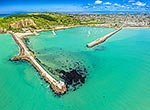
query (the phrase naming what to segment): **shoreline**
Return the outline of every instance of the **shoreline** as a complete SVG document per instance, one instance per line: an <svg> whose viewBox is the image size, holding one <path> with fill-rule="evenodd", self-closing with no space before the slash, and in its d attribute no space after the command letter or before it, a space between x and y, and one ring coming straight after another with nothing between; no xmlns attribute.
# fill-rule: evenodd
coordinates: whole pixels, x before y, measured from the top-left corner
<svg viewBox="0 0 150 110"><path fill-rule="evenodd" d="M118 28L116 27L102 27L96 26L82 25L77 25L73 26L58 26L51 29L35 29L34 32L24 32L24 34L30 33L34 33L35 31L35 33L49 31L55 31L69 29L79 27L90 27L103 28ZM145 28L150 29L150 27L124 27L121 29L132 29ZM5 34L11 32L9 30L5 32L0 32L0 34ZM27 36L31 36L29 35L24 35ZM17 33L19 33L18 31ZM22 34L23 34L23 33L22 32ZM33 34L33 36L34 36L34 35Z"/></svg>
<svg viewBox="0 0 150 110"><path fill-rule="evenodd" d="M150 29L150 27L122 27L128 29L132 29L145 28Z"/></svg>
<svg viewBox="0 0 150 110"><path fill-rule="evenodd" d="M61 26L63 27L57 27L53 29L47 29L35 30L35 32L38 32L36 33L40 32L53 31L63 30L68 29L80 27L90 27L103 28L109 28L107 29L111 28L116 29L116 27L101 27L95 26L81 25L77 25L79 26L75 26L67 27L69 26L65 27ZM145 28L146 29L150 29L150 27L122 27L122 29L140 29Z"/></svg>
<svg viewBox="0 0 150 110"><path fill-rule="evenodd" d="M32 12L34 13L26 14L19 14L13 15L9 17L6 19L1 19L0 22L0 33L7 32L7 31L22 32L32 31L37 30L37 32L46 31L46 30L50 30L54 31L55 30L59 30L71 28L79 26L86 26L102 28L119 28L123 23L125 27L123 28L150 28L150 22L149 24L150 14L107 14L106 15L100 14L65 14L46 12Z"/></svg>
<svg viewBox="0 0 150 110"><path fill-rule="evenodd" d="M63 30L72 28L81 27L90 27L103 28L119 28L117 27L113 27L101 26L87 25L76 25L72 26L57 26L50 29L35 29L32 31L39 33L37 32L51 31ZM126 29L130 28L128 29L141 28L145 28L149 29L150 27L149 25L149 27L145 26L138 26L140 27L132 26L124 26L123 29L125 28ZM10 32L10 30L6 31L7 30L3 31L1 28L0 30L0 34L5 34ZM15 32L18 33L30 33L28 32Z"/></svg>
<svg viewBox="0 0 150 110"><path fill-rule="evenodd" d="M120 28L118 27L104 27L96 26L84 25L85 27L88 26L86 27L91 27L104 28ZM127 26L125 26L121 28L150 28L150 26L148 27L144 26L146 27L142 26L144 27L138 27L134 26L136 27L129 26L131 27Z"/></svg>

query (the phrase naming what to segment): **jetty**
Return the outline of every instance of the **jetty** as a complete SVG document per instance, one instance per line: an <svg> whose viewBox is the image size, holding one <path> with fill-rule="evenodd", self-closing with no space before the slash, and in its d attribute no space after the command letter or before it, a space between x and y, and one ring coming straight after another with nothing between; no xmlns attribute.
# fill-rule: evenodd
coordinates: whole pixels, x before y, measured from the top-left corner
<svg viewBox="0 0 150 110"><path fill-rule="evenodd" d="M104 42L113 35L120 31L121 29L122 31L122 27L119 28L112 32L94 41L88 44L87 45L88 48L91 48L99 44Z"/></svg>
<svg viewBox="0 0 150 110"><path fill-rule="evenodd" d="M121 26L112 32L94 41L86 45L88 48L91 48L106 41L106 40L121 30L122 30L122 28L128 23L126 23L128 19L129 16L127 15L123 24L121 25L123 26Z"/></svg>
<svg viewBox="0 0 150 110"><path fill-rule="evenodd" d="M55 30L52 30L53 35L56 36Z"/></svg>
<svg viewBox="0 0 150 110"><path fill-rule="evenodd" d="M49 73L48 75L48 72L39 64L35 58L35 56L33 52L29 49L23 41L22 39L26 36L34 35L38 35L35 33L18 33L10 32L8 33L12 34L13 38L19 47L20 53L18 55L11 59L12 60L26 60L30 62L33 66L39 73L42 78L47 82L51 85L50 86L55 93L58 94L65 94L65 93L67 90L66 84L63 81L54 79Z"/></svg>

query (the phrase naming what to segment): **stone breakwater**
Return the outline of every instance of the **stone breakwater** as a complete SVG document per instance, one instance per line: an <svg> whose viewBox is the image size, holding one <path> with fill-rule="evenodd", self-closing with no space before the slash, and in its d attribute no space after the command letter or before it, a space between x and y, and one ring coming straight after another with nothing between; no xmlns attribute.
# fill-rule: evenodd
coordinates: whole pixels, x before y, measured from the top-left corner
<svg viewBox="0 0 150 110"><path fill-rule="evenodd" d="M88 48L91 48L99 44L104 42L113 35L120 31L121 30L123 29L121 28L123 27L119 28L112 32L94 41L88 44L87 45Z"/></svg>
<svg viewBox="0 0 150 110"><path fill-rule="evenodd" d="M20 51L19 55L11 59L12 60L26 60L30 62L33 66L39 73L44 80L49 83L53 91L57 94L65 94L67 90L66 84L63 81L59 80L59 81L55 79L49 74L48 74L46 70L44 70L44 68L38 63L34 57L35 57L33 53L30 50L24 43L22 40L23 37L26 36L33 35L37 35L34 33L18 33L10 32L8 33L12 34L13 37L17 44L18 44Z"/></svg>

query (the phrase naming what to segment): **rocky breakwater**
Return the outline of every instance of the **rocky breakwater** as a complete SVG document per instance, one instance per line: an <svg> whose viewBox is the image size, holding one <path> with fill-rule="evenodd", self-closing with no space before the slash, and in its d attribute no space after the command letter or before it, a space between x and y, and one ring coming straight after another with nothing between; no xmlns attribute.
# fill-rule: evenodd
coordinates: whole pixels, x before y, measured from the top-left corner
<svg viewBox="0 0 150 110"><path fill-rule="evenodd" d="M18 33L8 32L11 34L18 45L20 49L20 51L19 55L11 59L14 60L26 60L30 62L33 66L39 73L42 78L47 82L51 85L50 86L55 93L58 94L65 94L67 90L66 84L62 81L61 80L57 80L50 75L37 61L35 58L35 56L25 44L22 40L23 37L26 36L27 36L27 32L26 34L24 33L20 34L22 33ZM28 33L28 35L31 35L34 33Z"/></svg>
<svg viewBox="0 0 150 110"><path fill-rule="evenodd" d="M95 46L104 42L109 38L121 30L122 30L123 25L122 27L121 25L121 27L110 33L100 38L99 38L92 42L86 45L88 48L91 48Z"/></svg>

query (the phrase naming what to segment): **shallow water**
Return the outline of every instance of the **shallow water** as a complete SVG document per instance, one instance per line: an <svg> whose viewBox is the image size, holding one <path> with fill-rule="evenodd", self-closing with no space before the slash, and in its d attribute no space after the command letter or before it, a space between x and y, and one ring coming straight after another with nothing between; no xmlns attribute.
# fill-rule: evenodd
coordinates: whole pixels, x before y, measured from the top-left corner
<svg viewBox="0 0 150 110"><path fill-rule="evenodd" d="M33 50L39 59L44 63L49 66L53 69L74 67L73 62L80 61L81 65L87 69L88 73L87 77L84 84L75 91L70 91L63 96L59 97L55 96L53 92L46 86L48 86L40 77L34 68L29 63L24 61L12 62L8 59L18 54L18 48L17 46L9 34L1 34L0 37L0 82L0 108L4 110L45 110L49 109L62 110L89 110L93 109L104 110L150 110L150 86L150 40L150 29L124 29L119 32L112 37L106 42L99 46L89 49L85 48L87 43L114 30L114 29L101 28L87 27L79 27L70 29L56 31L57 36L53 36L51 31L45 32L41 32L39 36L32 37L28 37L30 42L28 42L29 47ZM88 31L90 31L90 35L88 35Z"/></svg>

